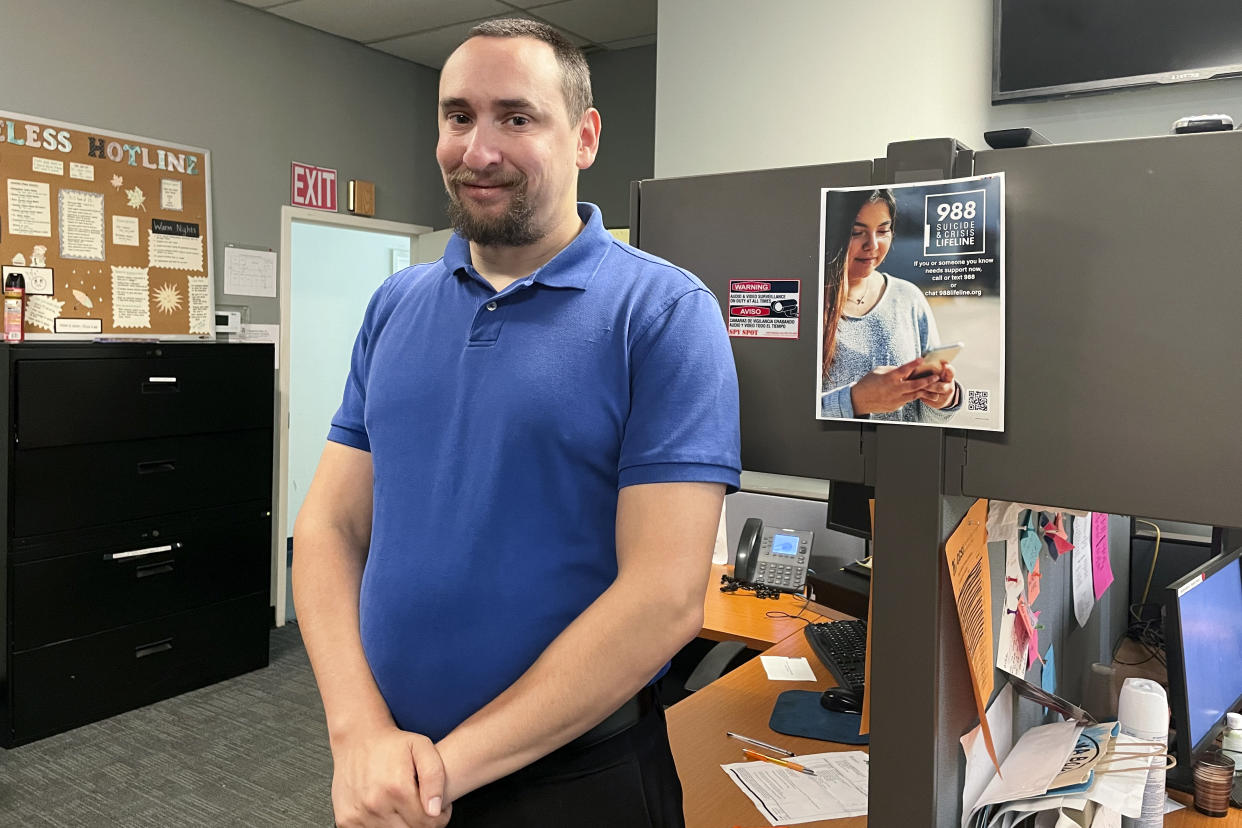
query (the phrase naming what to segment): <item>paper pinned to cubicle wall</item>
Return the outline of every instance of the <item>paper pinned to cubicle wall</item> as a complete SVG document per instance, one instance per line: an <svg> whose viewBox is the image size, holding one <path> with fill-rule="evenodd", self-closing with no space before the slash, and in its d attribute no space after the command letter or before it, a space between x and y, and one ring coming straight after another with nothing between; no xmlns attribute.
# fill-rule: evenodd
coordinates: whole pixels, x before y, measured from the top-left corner
<svg viewBox="0 0 1242 828"><path fill-rule="evenodd" d="M1072 524L1074 548L1071 561L1072 591L1075 617L1080 627L1085 627L1095 602L1092 569L1092 561L1090 537L1091 516L1073 518Z"/></svg>
<svg viewBox="0 0 1242 828"><path fill-rule="evenodd" d="M993 690L992 619L989 558L987 552L987 499L978 499L946 542L945 551L977 707L988 752L999 771L999 765L985 713L985 705Z"/></svg>
<svg viewBox="0 0 1242 828"><path fill-rule="evenodd" d="M1091 544L1093 568L1093 583L1095 600L1099 600L1113 580L1113 576L1109 554L1108 527L1108 515L1104 513L1091 513Z"/></svg>
<svg viewBox="0 0 1242 828"><path fill-rule="evenodd" d="M1000 618L1000 627L996 657L996 667L1015 676L1024 677L1027 669L1027 647L1026 638L1017 622L1018 603L1023 598L1023 581L1019 560L1018 541L1006 541L1005 593L1006 599Z"/></svg>

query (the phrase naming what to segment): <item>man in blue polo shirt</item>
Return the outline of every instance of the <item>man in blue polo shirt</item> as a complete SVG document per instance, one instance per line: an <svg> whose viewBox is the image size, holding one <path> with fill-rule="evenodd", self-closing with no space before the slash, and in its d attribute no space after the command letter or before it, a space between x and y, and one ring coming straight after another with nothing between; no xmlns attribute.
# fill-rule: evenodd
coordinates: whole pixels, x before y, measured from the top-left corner
<svg viewBox="0 0 1242 828"><path fill-rule="evenodd" d="M344 398L296 525L295 594L302 631L323 699L334 760L333 807L340 826L541 826L682 826L680 791L660 707L651 687L675 652L697 633L722 497L739 483L739 443L736 378L720 307L696 276L612 239L594 206L577 203L577 173L594 162L601 130L583 54L550 27L521 19L480 24L446 62L440 81L438 158L456 232L439 262L406 269L387 280L371 300L355 346Z"/></svg>

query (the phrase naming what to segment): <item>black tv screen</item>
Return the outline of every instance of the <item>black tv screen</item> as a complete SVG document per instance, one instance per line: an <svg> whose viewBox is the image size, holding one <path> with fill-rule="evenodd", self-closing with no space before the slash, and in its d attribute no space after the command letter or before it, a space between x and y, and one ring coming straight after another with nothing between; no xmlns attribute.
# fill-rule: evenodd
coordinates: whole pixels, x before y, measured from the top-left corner
<svg viewBox="0 0 1242 828"><path fill-rule="evenodd" d="M1231 0L994 0L993 103L999 103L1142 85L1181 82L1242 74L1242 2Z"/></svg>

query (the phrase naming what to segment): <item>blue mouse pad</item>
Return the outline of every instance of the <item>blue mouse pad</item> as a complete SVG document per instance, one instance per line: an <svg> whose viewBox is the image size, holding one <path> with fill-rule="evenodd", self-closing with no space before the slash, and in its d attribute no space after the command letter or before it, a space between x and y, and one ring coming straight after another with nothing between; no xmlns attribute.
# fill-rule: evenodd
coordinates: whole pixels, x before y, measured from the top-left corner
<svg viewBox="0 0 1242 828"><path fill-rule="evenodd" d="M869 744L869 736L858 734L861 720L860 714L830 711L819 705L820 691L792 690L781 693L777 700L770 718L769 727L774 731L788 735L804 737L851 745Z"/></svg>

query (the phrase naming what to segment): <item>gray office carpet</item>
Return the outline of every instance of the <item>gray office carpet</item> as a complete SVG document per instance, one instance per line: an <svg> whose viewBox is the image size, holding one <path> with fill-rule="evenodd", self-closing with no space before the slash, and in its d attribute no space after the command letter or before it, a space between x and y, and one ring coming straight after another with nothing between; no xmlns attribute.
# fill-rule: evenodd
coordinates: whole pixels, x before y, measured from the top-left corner
<svg viewBox="0 0 1242 828"><path fill-rule="evenodd" d="M331 826L330 784L331 762L321 704L297 626L292 623L271 632L271 663L267 668L15 749L0 751L0 826L27 828L192 828L196 826Z"/></svg>

